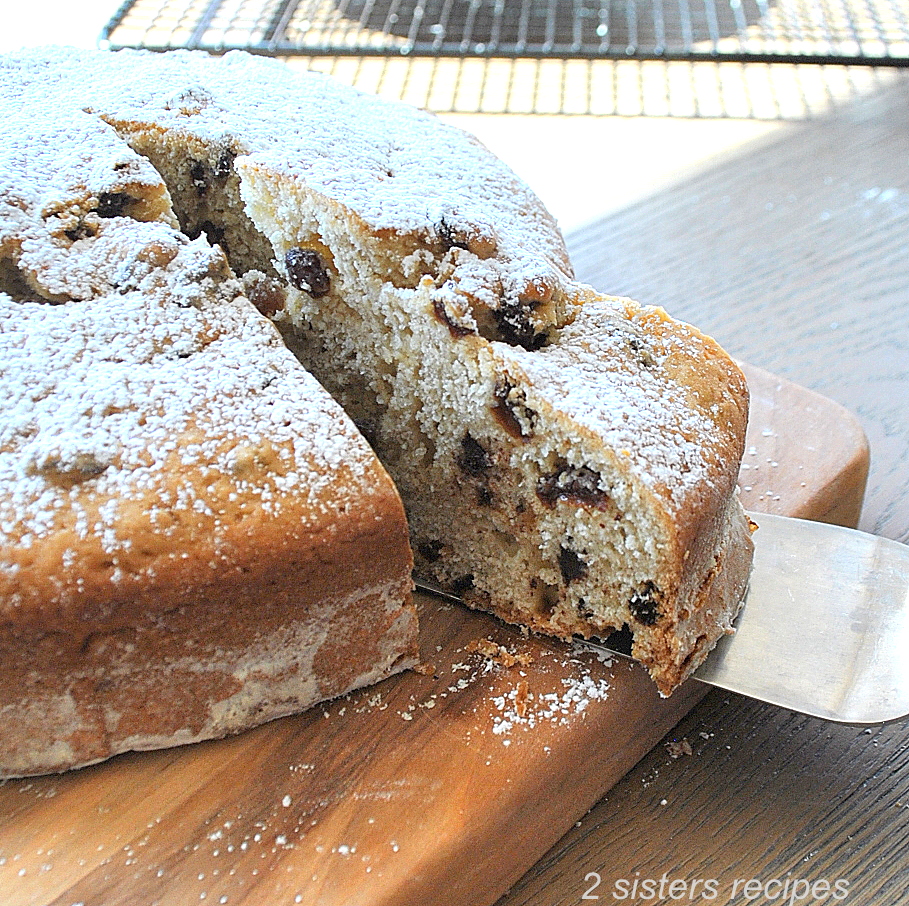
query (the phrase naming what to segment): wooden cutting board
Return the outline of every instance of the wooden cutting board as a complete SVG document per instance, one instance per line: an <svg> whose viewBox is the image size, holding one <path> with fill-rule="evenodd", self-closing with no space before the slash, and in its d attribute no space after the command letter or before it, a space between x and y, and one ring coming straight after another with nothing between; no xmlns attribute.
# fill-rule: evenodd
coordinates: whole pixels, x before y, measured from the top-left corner
<svg viewBox="0 0 909 906"><path fill-rule="evenodd" d="M6 906L115 906L212 904L354 906L484 906L493 902L533 864L704 695L707 688L693 680L663 701L638 665L618 659L612 664L590 648L530 637L482 615L420 595L424 672L410 672L332 703L230 739L160 752L130 754L74 773L0 784L0 902ZM869 461L864 435L853 417L823 397L749 367L753 415L740 483L747 508L852 524L857 521Z"/></svg>

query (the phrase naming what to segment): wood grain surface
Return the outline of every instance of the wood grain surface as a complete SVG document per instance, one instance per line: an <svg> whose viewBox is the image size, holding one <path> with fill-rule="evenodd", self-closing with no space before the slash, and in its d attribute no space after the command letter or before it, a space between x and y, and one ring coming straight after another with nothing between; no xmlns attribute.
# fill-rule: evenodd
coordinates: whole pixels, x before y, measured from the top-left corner
<svg viewBox="0 0 909 906"><path fill-rule="evenodd" d="M575 234L570 240L579 276L602 289L658 304L712 333L733 353L831 397L856 413L870 441L871 465L861 527L900 540L909 541L909 74L902 73L894 86L841 109L826 119L795 125L718 160L650 198ZM830 724L725 693L711 692L664 741L644 758L497 906L560 906L594 899L610 904L638 878L691 881L716 879L717 903L847 903L851 906L898 906L909 902L909 721L866 729ZM626 897L628 903L706 902L702 885L694 898L672 899L666 884L660 897ZM846 899L836 899L821 885L808 891L796 882L845 881Z"/></svg>
<svg viewBox="0 0 909 906"><path fill-rule="evenodd" d="M426 668L234 738L167 751L127 755L74 773L0 783L0 902L5 906L168 906L201 902L271 906L301 902L323 906L486 906L508 889L703 697L708 688L692 680L667 700L659 697L644 671L630 661L609 659L589 648L529 637L486 616L421 595L421 657ZM746 506L814 517L851 517L858 512L868 462L864 438L854 419L837 404L760 370L747 370L755 404L742 473Z"/></svg>

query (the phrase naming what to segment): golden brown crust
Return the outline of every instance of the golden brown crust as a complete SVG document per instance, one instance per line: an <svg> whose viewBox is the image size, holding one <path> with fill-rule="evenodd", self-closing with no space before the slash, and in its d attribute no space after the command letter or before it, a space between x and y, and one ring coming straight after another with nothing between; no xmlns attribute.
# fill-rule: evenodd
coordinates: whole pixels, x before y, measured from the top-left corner
<svg viewBox="0 0 909 906"><path fill-rule="evenodd" d="M113 227L102 224L87 249L99 295L59 305L0 297L0 379L6 404L0 454L0 777L69 769L128 750L174 745L233 733L379 679L416 663L416 615L410 599L412 563L403 508L389 477L347 417L284 347L274 327L241 296L219 253L202 242L190 243L166 226L121 220ZM75 279L50 267L35 269L40 281ZM102 290L121 270L121 293Z"/></svg>

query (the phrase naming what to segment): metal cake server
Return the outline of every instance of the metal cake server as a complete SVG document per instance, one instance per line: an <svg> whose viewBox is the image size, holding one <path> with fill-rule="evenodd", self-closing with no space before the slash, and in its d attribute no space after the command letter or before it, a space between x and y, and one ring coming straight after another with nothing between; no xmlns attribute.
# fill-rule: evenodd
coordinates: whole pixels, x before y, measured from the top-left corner
<svg viewBox="0 0 909 906"><path fill-rule="evenodd" d="M759 528L755 535L755 560L749 588L734 634L723 638L694 675L700 681L803 713L843 723L877 724L909 715L909 547L899 542L834 525L774 515L751 513Z"/></svg>
<svg viewBox="0 0 909 906"><path fill-rule="evenodd" d="M722 638L693 676L702 682L816 717L851 724L879 724L909 715L909 546L885 538L833 525L781 516L751 513L756 524L754 566L747 595L733 634ZM418 580L417 587L436 595L439 590Z"/></svg>

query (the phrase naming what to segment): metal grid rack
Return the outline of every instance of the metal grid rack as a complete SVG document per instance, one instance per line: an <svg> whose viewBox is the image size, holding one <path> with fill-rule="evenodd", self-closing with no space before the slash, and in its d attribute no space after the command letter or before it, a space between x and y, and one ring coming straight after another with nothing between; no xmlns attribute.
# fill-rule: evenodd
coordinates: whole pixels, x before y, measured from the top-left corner
<svg viewBox="0 0 909 906"><path fill-rule="evenodd" d="M748 93L748 79L740 70L744 63L889 68L909 66L909 0L126 0L104 31L101 42L110 47L193 48L219 53L234 49L301 60L311 68L326 69L362 87L392 93L437 111L618 112L621 84L630 83L643 113L647 94L665 94L664 114L674 105L667 86L680 63L688 69L687 81L704 82L702 63L712 65L719 95ZM702 86L689 91L696 116L703 113ZM613 99L612 109L594 109L607 92ZM528 80L533 83L534 101L526 100Z"/></svg>

